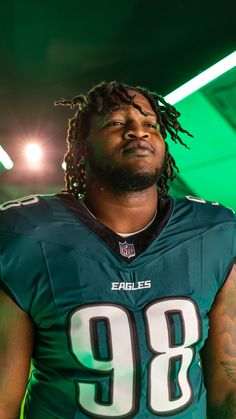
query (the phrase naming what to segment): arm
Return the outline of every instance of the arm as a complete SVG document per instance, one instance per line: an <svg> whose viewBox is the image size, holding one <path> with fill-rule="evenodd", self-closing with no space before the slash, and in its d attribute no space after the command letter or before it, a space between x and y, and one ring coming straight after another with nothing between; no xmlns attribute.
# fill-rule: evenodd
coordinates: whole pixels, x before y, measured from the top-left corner
<svg viewBox="0 0 236 419"><path fill-rule="evenodd" d="M202 355L204 377L207 393L208 419L236 419L236 265L234 265L224 285L218 294L211 310L209 317L210 325L209 336L204 347Z"/></svg>
<svg viewBox="0 0 236 419"><path fill-rule="evenodd" d="M1 290L0 291L0 377L0 419L18 419L20 412L20 408L25 392L28 379L31 353L32 353L34 331L32 321L28 315L17 306L10 297Z"/></svg>

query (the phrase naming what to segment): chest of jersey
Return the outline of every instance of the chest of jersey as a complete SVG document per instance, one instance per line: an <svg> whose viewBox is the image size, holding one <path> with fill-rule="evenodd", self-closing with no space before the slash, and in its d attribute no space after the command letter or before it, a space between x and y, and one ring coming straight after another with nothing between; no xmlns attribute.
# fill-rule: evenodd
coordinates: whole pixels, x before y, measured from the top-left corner
<svg viewBox="0 0 236 419"><path fill-rule="evenodd" d="M3 253L2 259L7 285L12 291L19 305L31 314L37 327L36 343L33 356L35 368L29 386L29 393L38 404L34 411L40 411L39 406L46 409L53 417L79 419L94 417L107 418L170 418L197 419L205 417L205 394L199 356L199 352L207 335L208 323L207 313L228 271L232 254L229 249L233 239L230 230L219 224L205 228L201 223L193 221L192 215L186 215L185 206L179 208L144 250L126 262L117 252L118 241L114 247L111 240L117 240L117 236L109 235L109 241L103 240L103 231L97 234L86 225L68 215L60 206L54 210L58 214L48 228L37 229L37 224L27 237L9 236L9 252ZM129 256L143 246L127 238ZM37 414L31 419L41 419L43 414ZM31 404L29 412L34 410Z"/></svg>
<svg viewBox="0 0 236 419"><path fill-rule="evenodd" d="M148 409L154 417L164 415L181 414L198 394L202 375L197 352L202 345L207 332L208 323L206 314L210 307L214 293L214 281L206 281L204 267L202 241L195 239L177 246L168 246L161 240L154 242L149 250L128 266L117 258L107 247L100 243L99 250L94 246L82 244L69 247L46 243L42 243L45 260L45 271L35 296L31 311L38 327L38 342L34 357L40 371L44 370L44 365L50 364L51 368L70 379L72 384L76 383L79 409L86 414L104 417L135 417L135 412ZM207 288L204 283L208 284L207 298L203 297ZM48 329L51 333L51 343L48 337Z"/></svg>

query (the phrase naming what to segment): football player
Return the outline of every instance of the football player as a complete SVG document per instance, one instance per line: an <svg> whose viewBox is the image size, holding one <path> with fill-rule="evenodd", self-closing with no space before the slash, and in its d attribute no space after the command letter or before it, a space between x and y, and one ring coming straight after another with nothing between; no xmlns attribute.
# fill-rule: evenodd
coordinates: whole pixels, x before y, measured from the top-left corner
<svg viewBox="0 0 236 419"><path fill-rule="evenodd" d="M210 203L200 198L190 197L176 199L168 195L168 180L173 180L177 167L168 150L167 133L173 141L183 143L178 133L190 134L177 122L180 114L159 95L140 87L132 87L116 82L104 82L90 89L87 95L80 95L71 100L61 100L56 103L75 109L68 128L66 161L66 185L61 193L53 195L36 195L3 204L0 213L1 290L0 297L0 419L14 419L18 417L27 384L30 362L33 366L28 386L24 412L24 419L149 418L203 419L207 418L236 419L236 220L232 211L216 203Z"/></svg>

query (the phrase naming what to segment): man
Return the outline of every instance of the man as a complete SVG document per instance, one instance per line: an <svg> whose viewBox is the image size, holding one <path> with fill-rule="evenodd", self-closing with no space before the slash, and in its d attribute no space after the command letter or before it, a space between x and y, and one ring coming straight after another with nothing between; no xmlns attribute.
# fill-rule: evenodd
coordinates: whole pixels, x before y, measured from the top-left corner
<svg viewBox="0 0 236 419"><path fill-rule="evenodd" d="M168 132L174 141L183 143L177 132L187 133L178 122L179 113L160 96L139 87L132 88L121 83L111 82L95 86L86 96L80 95L70 101L62 100L57 103L77 109L74 117L70 120L67 139L68 149L65 159L67 166L65 190L61 194L48 196L32 196L3 205L1 215L1 257L0 402L0 419L17 418L27 382L30 360L33 364L33 370L29 383L24 415L28 419L137 418L176 418L191 419L236 418L236 330L235 326L236 302L236 269L234 263L236 252L236 221L233 212L215 203L211 204L199 198L174 199L168 196L168 179L173 179L176 166L165 140ZM200 358L200 352L207 337L210 325L209 339ZM205 385L207 389L208 406L206 411Z"/></svg>

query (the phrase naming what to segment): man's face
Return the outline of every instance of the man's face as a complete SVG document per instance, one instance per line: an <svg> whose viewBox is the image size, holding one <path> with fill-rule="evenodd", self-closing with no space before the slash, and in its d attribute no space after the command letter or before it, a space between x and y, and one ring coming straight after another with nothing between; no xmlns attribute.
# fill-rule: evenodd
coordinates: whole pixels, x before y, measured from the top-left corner
<svg viewBox="0 0 236 419"><path fill-rule="evenodd" d="M85 156L87 163L86 172L87 178L96 177L103 183L118 193L141 191L155 184L161 176L163 170L165 155L165 144L163 138L160 133L160 128L157 121L157 117L148 100L142 95L136 91L130 90L128 94L135 95L134 102L139 105L146 114L145 116L137 109L132 106L121 102L120 106L107 115L97 115L93 116L90 124L90 131L85 143Z"/></svg>

